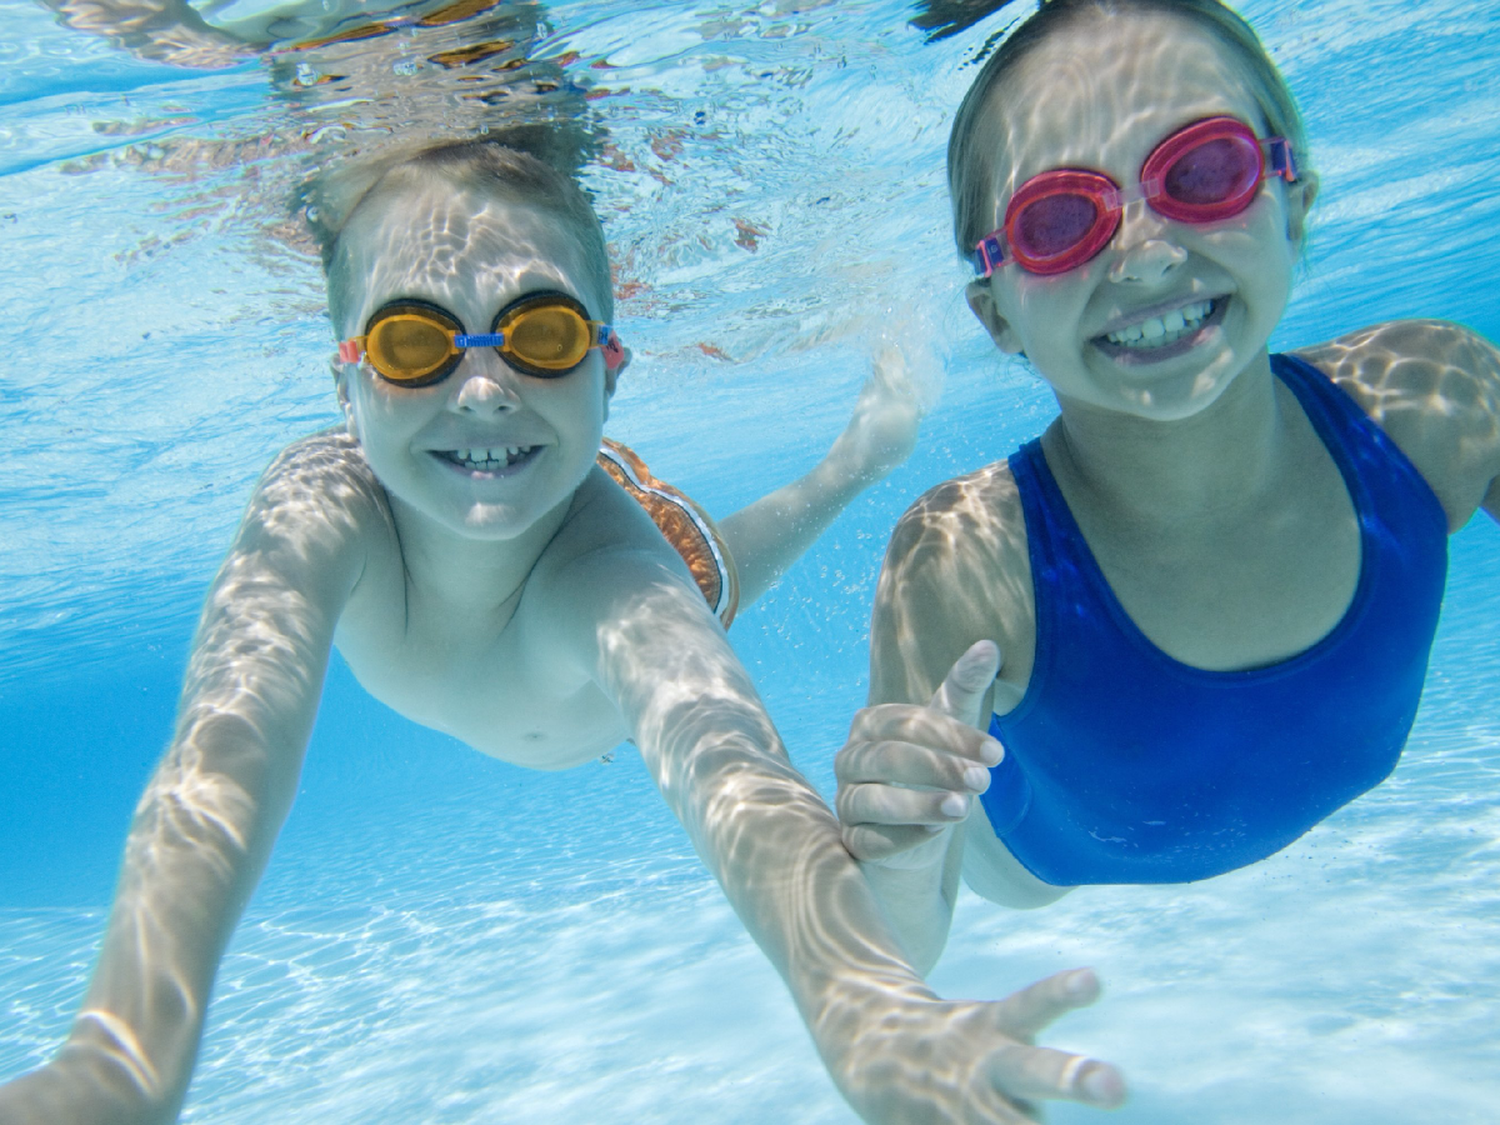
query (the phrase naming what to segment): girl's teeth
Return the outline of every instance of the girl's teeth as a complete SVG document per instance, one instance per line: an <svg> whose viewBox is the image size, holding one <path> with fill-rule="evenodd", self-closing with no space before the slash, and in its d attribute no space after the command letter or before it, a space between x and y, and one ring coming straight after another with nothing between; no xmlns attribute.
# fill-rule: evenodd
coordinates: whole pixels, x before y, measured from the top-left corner
<svg viewBox="0 0 1500 1125"><path fill-rule="evenodd" d="M1188 305L1109 334L1105 338L1112 344L1137 347L1160 346L1174 342L1198 328L1214 307L1210 300Z"/></svg>

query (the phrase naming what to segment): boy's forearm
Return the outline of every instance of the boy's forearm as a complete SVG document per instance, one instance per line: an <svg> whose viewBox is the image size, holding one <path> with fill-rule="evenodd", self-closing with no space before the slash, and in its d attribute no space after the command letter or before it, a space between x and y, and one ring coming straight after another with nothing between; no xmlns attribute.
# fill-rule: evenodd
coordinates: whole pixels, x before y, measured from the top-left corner
<svg viewBox="0 0 1500 1125"><path fill-rule="evenodd" d="M142 799L129 835L120 881L95 974L60 1063L107 1083L102 1095L135 1102L142 1121L173 1120L187 1088L218 961L261 872L295 790L297 771L269 762L273 756L286 757L287 748L269 748L249 726L235 716L217 716L192 726L169 750Z"/></svg>
<svg viewBox="0 0 1500 1125"><path fill-rule="evenodd" d="M838 446L806 475L720 520L719 527L737 564L742 606L750 604L766 591L795 560L801 556L854 498L875 479L857 476L837 453Z"/></svg>
<svg viewBox="0 0 1500 1125"><path fill-rule="evenodd" d="M717 739L700 741L683 759L686 767L662 777L663 790L745 926L784 978L825 1059L836 1068L838 1055L854 1043L864 1022L879 1018L875 1007L900 995L932 996L905 960L859 867L841 843L836 819L805 780L778 754L779 742L725 732L721 726Z"/></svg>
<svg viewBox="0 0 1500 1125"><path fill-rule="evenodd" d="M581 618L610 623L592 630L601 639L599 680L618 705L660 790L751 935L782 974L826 1061L847 1090L844 1067L858 1048L860 1035L905 1001L931 1000L934 996L907 963L858 864L843 845L837 818L790 762L754 688L696 591L677 578L653 581L650 570L629 574L628 560L614 558L578 575L591 582L630 581L618 610Z"/></svg>

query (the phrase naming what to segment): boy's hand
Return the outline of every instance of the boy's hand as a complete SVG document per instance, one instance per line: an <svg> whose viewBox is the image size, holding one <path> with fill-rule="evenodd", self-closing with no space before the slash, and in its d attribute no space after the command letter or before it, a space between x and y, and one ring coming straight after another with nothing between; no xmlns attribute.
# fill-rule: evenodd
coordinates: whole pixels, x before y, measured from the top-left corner
<svg viewBox="0 0 1500 1125"><path fill-rule="evenodd" d="M1110 1064L1061 1051L1033 1046L1034 1036L1061 1015L1095 1001L1100 984L1090 969L1079 969L1053 975L998 1002L913 1001L875 1023L878 1030L867 1030L835 1064L844 1092L866 1121L874 1123L951 1122L1015 1125L1037 1121L1043 1100L1070 1100L1101 1108L1117 1108L1126 1098L1123 1076Z"/></svg>
<svg viewBox="0 0 1500 1125"><path fill-rule="evenodd" d="M910 377L904 352L893 344L884 342L872 356L872 371L863 386L850 421L830 452L829 460L837 462L852 479L865 483L879 480L907 459L915 445L920 423L926 409Z"/></svg>
<svg viewBox="0 0 1500 1125"><path fill-rule="evenodd" d="M941 863L952 827L967 817L974 796L989 788L989 768L999 763L1004 751L998 742L977 728L983 699L998 670L1001 656L995 643L981 640L960 656L928 705L883 704L862 709L855 716L846 746L834 758L838 788L836 806L846 847L859 861L895 868L921 868Z"/></svg>

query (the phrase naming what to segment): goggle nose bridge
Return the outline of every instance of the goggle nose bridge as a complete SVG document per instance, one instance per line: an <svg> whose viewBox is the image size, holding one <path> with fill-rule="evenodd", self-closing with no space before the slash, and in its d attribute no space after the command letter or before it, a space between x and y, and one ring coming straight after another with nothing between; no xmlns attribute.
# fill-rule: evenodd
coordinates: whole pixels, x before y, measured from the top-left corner
<svg viewBox="0 0 1500 1125"><path fill-rule="evenodd" d="M455 334L452 342L454 347L458 349L481 348L488 347L501 348L505 342L505 333L488 333L486 334Z"/></svg>

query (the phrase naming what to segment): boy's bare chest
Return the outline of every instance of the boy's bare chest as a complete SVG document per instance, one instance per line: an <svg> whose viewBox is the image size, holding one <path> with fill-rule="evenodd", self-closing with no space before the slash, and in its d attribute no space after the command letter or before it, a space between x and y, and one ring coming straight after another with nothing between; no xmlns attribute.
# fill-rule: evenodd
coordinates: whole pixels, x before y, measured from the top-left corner
<svg viewBox="0 0 1500 1125"><path fill-rule="evenodd" d="M542 646L533 644L536 623L527 620L525 607L502 607L496 612L464 612L411 599L398 572L367 577L341 617L336 637L337 647L363 687L379 701L412 721L450 734L478 750L517 765L543 769L565 769L597 757L627 737L617 711L593 681L567 670L548 666Z"/></svg>

